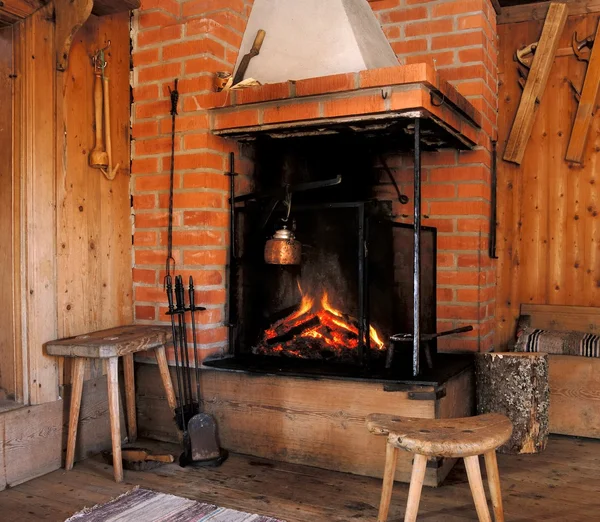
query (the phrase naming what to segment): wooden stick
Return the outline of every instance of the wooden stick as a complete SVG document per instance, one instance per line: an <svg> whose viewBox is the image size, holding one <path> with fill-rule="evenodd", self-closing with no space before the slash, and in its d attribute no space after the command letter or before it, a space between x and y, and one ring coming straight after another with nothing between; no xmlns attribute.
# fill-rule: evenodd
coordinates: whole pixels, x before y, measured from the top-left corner
<svg viewBox="0 0 600 522"><path fill-rule="evenodd" d="M388 517L390 503L393 487L399 449L391 444L387 442L386 451L386 457L383 481L382 492L378 517L378 522L386 522Z"/></svg>
<svg viewBox="0 0 600 522"><path fill-rule="evenodd" d="M123 355L124 374L126 402L128 433L128 442L134 442L137 438L136 402L135 390L134 369L134 364L133 353Z"/></svg>
<svg viewBox="0 0 600 522"><path fill-rule="evenodd" d="M482 522L491 522L491 520L481 476L478 456L472 456L468 457L464 457L464 460L468 478L479 521Z"/></svg>
<svg viewBox="0 0 600 522"><path fill-rule="evenodd" d="M531 133L537 109L544 92L561 35L567 18L568 8L566 4L553 2L550 6L533 60L531 68L508 140L504 153L503 160L518 164L522 162L526 146Z"/></svg>
<svg viewBox="0 0 600 522"><path fill-rule="evenodd" d="M582 164L587 139L600 86L600 22L597 28L594 42L581 93L574 123L568 145L565 159L568 161Z"/></svg>
<svg viewBox="0 0 600 522"><path fill-rule="evenodd" d="M426 470L427 457L419 454L415 454L414 457L411 479L404 521L407 522L415 522L417 517L421 493Z"/></svg>
<svg viewBox="0 0 600 522"><path fill-rule="evenodd" d="M495 522L504 522L504 516L500 481L497 463L496 452L494 449L485 453L484 456L488 480L494 515Z"/></svg>
<svg viewBox="0 0 600 522"><path fill-rule="evenodd" d="M177 406L176 398L167 361L165 347L161 346L154 349L163 386L165 390L167 401L170 408L174 413Z"/></svg>
<svg viewBox="0 0 600 522"><path fill-rule="evenodd" d="M95 145L89 156L89 163L91 167L101 169L107 167L109 162L108 155L105 148L103 125L103 107L102 80L100 71L95 73L94 90L95 129Z"/></svg>
<svg viewBox="0 0 600 522"><path fill-rule="evenodd" d="M81 403L85 364L85 358L74 358L72 369L72 380L71 401L69 414L68 435L67 448L65 466L65 470L71 470L73 467L79 416Z"/></svg>
<svg viewBox="0 0 600 522"><path fill-rule="evenodd" d="M109 80L107 76L103 76L103 81L104 119L105 127L105 135L106 149L108 160L108 167L106 170L102 169L102 171L106 177L110 180L114 179L121 163L118 163L113 170L112 163L112 146L111 137L110 114L109 87Z"/></svg>
<svg viewBox="0 0 600 522"><path fill-rule="evenodd" d="M107 358L107 361L108 401L112 444L114 477L116 482L122 482L123 478L122 458L121 449L121 441L120 422L118 372L118 356Z"/></svg>

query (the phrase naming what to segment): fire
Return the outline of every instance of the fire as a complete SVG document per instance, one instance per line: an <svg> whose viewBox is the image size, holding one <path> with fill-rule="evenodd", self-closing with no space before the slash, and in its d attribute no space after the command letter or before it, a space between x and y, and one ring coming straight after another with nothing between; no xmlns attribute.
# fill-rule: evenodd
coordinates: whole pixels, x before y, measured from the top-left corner
<svg viewBox="0 0 600 522"><path fill-rule="evenodd" d="M293 313L273 324L271 328L267 329L259 346L255 351L265 354L278 354L284 352L288 355L292 355L302 358L317 358L320 351L324 350L339 354L345 351L357 349L359 342L359 332L357 320L330 305L329 295L325 291L319 301L320 307L315 306L315 299L303 293L299 284L300 293L302 297L300 305ZM374 327L370 326L369 332L370 346L378 350L385 350L384 344Z"/></svg>

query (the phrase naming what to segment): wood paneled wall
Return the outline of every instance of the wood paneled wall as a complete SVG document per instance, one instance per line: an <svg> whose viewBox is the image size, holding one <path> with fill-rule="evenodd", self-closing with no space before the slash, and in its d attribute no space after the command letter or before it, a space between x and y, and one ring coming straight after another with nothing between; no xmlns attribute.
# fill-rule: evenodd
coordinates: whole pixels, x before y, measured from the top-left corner
<svg viewBox="0 0 600 522"><path fill-rule="evenodd" d="M499 71L500 75L498 170L498 249L496 315L496 348L503 348L514 335L515 323L521 303L600 306L600 204L599 200L600 172L600 114L596 113L588 137L583 168L567 163L564 158L577 107L570 81L581 90L587 64L577 60L573 55L556 57L546 89L538 109L533 129L522 164L518 166L501 160L506 142L522 92L517 82L517 65L513 58L516 49L538 40L544 21L530 21L498 26L500 42ZM577 31L579 39L595 33L599 14L569 17L558 48L570 48L572 34Z"/></svg>
<svg viewBox="0 0 600 522"><path fill-rule="evenodd" d="M92 15L76 34L70 53L68 70L64 73L62 111L58 110L58 126L66 131L63 147L58 156L64 160L57 173L57 249L58 259L57 282L58 312L58 337L64 337L132 322L132 262L131 258L132 238L129 181L130 120L130 99L129 80L130 58L129 13L125 12L117 15L98 17ZM94 74L90 58L98 48L106 45L109 40L111 45L106 54L107 66L106 73L110 80L111 130L113 162L121 165L114 180L109 180L98 170L88 167L88 155L94 144L94 111L93 96ZM62 382L70 382L70 366L65 364Z"/></svg>

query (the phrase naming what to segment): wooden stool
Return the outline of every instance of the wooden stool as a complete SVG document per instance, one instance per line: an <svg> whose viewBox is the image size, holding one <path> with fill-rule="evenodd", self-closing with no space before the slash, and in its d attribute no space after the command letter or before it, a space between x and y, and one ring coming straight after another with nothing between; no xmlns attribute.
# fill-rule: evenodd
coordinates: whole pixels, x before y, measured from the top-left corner
<svg viewBox="0 0 600 522"><path fill-rule="evenodd" d="M70 470L73 466L84 375L84 366L87 358L100 358L106 360L108 388L108 400L112 445L114 474L115 482L123 481L119 402L118 367L118 357L123 355L128 433L129 442L134 442L137 436L133 353L154 349L169 406L174 410L177 405L169 370L164 345L172 340L171 328L167 326L137 325L128 325L46 343L47 354L74 358L71 401L69 416L68 438L65 469Z"/></svg>
<svg viewBox="0 0 600 522"><path fill-rule="evenodd" d="M428 457L464 458L466 470L479 521L484 522L491 522L480 471L478 456L484 454L492 503L496 522L504 522L500 483L495 450L509 439L512 431L512 424L504 415L492 413L474 417L450 419L430 419L408 418L382 414L372 414L367 417L367 425L370 431L377 435L388 435L383 485L378 518L378 522L386 522L388 515L399 448L414 453L414 458L404 522L412 522L416 520L421 493Z"/></svg>

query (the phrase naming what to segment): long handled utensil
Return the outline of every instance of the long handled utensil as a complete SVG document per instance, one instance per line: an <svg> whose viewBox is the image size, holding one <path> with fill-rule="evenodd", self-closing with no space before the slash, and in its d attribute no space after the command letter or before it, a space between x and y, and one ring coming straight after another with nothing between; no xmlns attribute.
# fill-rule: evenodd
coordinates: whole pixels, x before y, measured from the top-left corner
<svg viewBox="0 0 600 522"><path fill-rule="evenodd" d="M168 302L168 314L171 319L173 341L175 362L175 369L179 395L177 399L181 421L181 426L184 427L184 416L183 412L184 398L182 384L182 377L181 373L182 369L179 364L179 336L177 327L175 321L175 316L176 314L173 302L173 292L172 279L170 275L165 276L165 283ZM175 412L175 416L177 417L177 412Z"/></svg>

